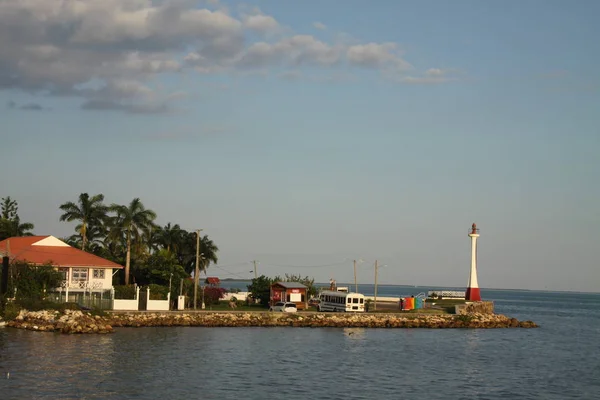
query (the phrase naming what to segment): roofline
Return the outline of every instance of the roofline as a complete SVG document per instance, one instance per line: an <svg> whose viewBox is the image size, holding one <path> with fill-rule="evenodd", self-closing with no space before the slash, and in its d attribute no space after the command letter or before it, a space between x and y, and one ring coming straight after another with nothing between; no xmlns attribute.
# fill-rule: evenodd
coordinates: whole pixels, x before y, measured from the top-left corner
<svg viewBox="0 0 600 400"><path fill-rule="evenodd" d="M16 259L12 258L11 261L17 261L26 263L35 266L50 266L58 268L93 268L100 269L98 268L124 269L122 265L115 264L115 266L107 265L98 265L94 264L84 265L58 265L50 263L37 263L28 261L24 259Z"/></svg>

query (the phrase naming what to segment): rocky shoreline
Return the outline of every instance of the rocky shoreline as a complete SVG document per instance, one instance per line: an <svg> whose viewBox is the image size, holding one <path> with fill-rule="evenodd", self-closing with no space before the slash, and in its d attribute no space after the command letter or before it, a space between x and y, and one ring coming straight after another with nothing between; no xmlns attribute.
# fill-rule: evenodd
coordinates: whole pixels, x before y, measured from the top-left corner
<svg viewBox="0 0 600 400"><path fill-rule="evenodd" d="M111 313L106 316L94 316L87 312L67 310L63 313L56 311L41 311L33 312L22 310L14 320L7 322L6 326L23 329L71 334L94 333L112 333L116 327L163 327L186 326L211 327L310 327L401 328L455 329L532 328L538 327L533 321L522 321L499 314L480 314L476 313L461 315L439 314L387 314L303 313L292 314L261 312L201 312L197 313L175 312L147 312Z"/></svg>

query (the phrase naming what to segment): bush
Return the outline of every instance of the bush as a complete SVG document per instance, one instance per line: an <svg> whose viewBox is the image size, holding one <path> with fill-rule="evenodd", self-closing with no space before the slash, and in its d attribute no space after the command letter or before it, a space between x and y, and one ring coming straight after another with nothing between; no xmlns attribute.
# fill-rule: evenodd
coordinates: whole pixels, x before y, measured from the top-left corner
<svg viewBox="0 0 600 400"><path fill-rule="evenodd" d="M204 292L204 301L205 305L215 305L219 304L219 300L223 298L226 292L226 290L222 288L214 287L205 287Z"/></svg>
<svg viewBox="0 0 600 400"><path fill-rule="evenodd" d="M3 319L8 320L14 320L17 316L21 308L18 304L16 304L13 302L6 302L3 298L2 310L1 315Z"/></svg>
<svg viewBox="0 0 600 400"><path fill-rule="evenodd" d="M128 299L130 300L135 299L136 289L136 285L117 285L119 286L114 286L115 295L115 299Z"/></svg>
<svg viewBox="0 0 600 400"><path fill-rule="evenodd" d="M14 293L16 288L16 299L41 299L45 296L46 290L51 290L59 286L62 281L62 274L52 267L47 265L43 266L35 266L20 262L15 262L10 266L12 278L12 287L9 287L9 293Z"/></svg>
<svg viewBox="0 0 600 400"><path fill-rule="evenodd" d="M156 284L151 284L147 286L150 290L150 300L166 300L169 292L169 290L168 286L164 286ZM142 289L144 290L145 293L146 287Z"/></svg>

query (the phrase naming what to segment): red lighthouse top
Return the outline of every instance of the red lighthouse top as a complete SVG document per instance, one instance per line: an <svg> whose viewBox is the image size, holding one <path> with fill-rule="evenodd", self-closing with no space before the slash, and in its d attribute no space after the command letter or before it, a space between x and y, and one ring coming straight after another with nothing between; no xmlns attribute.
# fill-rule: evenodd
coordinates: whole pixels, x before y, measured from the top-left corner
<svg viewBox="0 0 600 400"><path fill-rule="evenodd" d="M477 224L473 223L472 226L471 234L476 234L480 231L479 230L476 225Z"/></svg>

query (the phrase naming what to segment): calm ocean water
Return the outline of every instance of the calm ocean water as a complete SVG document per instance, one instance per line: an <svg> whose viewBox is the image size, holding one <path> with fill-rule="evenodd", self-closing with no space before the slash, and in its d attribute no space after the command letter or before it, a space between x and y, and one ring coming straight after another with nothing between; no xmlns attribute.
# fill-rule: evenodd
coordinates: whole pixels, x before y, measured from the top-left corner
<svg viewBox="0 0 600 400"><path fill-rule="evenodd" d="M482 290L483 298L495 301L497 311L521 319L532 319L540 325L539 329L456 330L344 329L320 328L120 328L115 334L74 336L9 329L0 329L0 399L273 399L493 399L600 399L600 294L560 293L531 291ZM427 289L393 286L380 286L377 294L384 296L417 294ZM372 286L364 285L359 289L366 294L372 293Z"/></svg>

